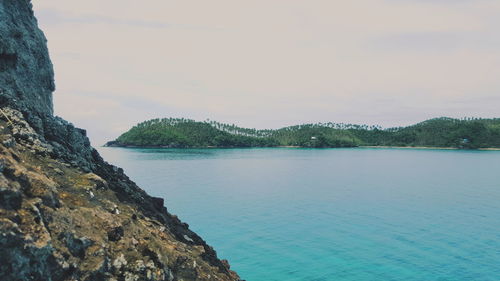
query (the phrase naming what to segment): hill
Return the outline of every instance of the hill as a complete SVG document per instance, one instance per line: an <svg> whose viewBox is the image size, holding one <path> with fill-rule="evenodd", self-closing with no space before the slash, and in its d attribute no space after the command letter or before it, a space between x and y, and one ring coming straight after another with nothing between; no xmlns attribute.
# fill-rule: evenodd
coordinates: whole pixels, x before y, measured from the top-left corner
<svg viewBox="0 0 500 281"><path fill-rule="evenodd" d="M414 147L418 146L439 147L447 147L468 149L485 148L500 148L500 119L474 119L470 118L456 119L443 117L428 120L411 126L385 129L375 126L329 123L305 124L276 129L259 130L240 127L208 120L202 122L181 118L172 118L154 119L139 123L113 141L108 142L106 146L168 147L179 148L192 148L215 147L225 148L236 147L266 147L291 146L317 148L353 147L362 146L393 146Z"/></svg>

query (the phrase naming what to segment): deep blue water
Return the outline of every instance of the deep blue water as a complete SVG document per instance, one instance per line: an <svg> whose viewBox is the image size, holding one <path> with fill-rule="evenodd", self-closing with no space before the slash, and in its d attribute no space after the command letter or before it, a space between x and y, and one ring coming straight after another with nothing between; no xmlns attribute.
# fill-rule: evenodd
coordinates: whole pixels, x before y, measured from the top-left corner
<svg viewBox="0 0 500 281"><path fill-rule="evenodd" d="M295 280L308 281L330 280L383 281L395 280L416 281L500 281L500 151L468 151L400 149L294 149L279 148L259 149L201 149L197 150L100 148L100 153L110 162L122 167L131 178L152 195L164 197L169 211L177 215L216 249L220 257L227 259L242 278L251 281Z"/></svg>

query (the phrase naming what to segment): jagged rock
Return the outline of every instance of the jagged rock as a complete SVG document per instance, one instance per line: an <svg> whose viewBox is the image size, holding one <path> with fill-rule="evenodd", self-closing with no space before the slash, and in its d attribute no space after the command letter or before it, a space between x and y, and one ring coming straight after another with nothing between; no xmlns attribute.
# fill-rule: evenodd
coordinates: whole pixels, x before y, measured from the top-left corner
<svg viewBox="0 0 500 281"><path fill-rule="evenodd" d="M112 228L109 232L108 230L107 237L108 235L108 240L113 241L118 241L123 237L124 233L123 227L120 226Z"/></svg>
<svg viewBox="0 0 500 281"><path fill-rule="evenodd" d="M21 192L18 188L0 187L0 204L3 208L16 210L20 208L21 208L22 201L23 197Z"/></svg>
<svg viewBox="0 0 500 281"><path fill-rule="evenodd" d="M96 150L92 148L84 130L76 128L65 120L53 116L52 99L54 84L52 67L48 54L45 37L38 27L28 0L0 0L0 274L1 280L27 281L32 280L84 281L111 280L187 280L239 280L238 274L230 270L227 263L218 259L215 251L176 217L167 212L162 199L149 196L125 175L121 169L105 162Z"/></svg>
<svg viewBox="0 0 500 281"><path fill-rule="evenodd" d="M34 125L38 125L41 130L41 120L43 116L52 115L53 110L52 103L52 93L55 89L53 69L48 53L45 36L39 29L29 1L0 1L0 8L0 88L0 104L11 105L27 114L27 119Z"/></svg>
<svg viewBox="0 0 500 281"><path fill-rule="evenodd" d="M80 258L84 258L86 250L94 243L92 240L86 237L79 237L77 238L74 233L63 233L62 236L62 240L64 240L65 244L69 251L72 255Z"/></svg>

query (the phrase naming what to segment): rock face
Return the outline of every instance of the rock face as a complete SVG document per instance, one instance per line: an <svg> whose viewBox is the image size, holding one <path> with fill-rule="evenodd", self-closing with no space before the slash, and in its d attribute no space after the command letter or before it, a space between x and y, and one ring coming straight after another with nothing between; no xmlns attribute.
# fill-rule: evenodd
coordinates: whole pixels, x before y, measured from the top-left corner
<svg viewBox="0 0 500 281"><path fill-rule="evenodd" d="M1 0L0 6L0 102L14 105L21 108L33 118L52 114L52 93L55 89L53 76L53 70L46 46L46 40L42 32L38 29L36 20L33 15L31 4L26 0L19 1L7 0Z"/></svg>
<svg viewBox="0 0 500 281"><path fill-rule="evenodd" d="M47 52L45 38L38 28L29 0L0 0L0 276L0 280L125 280L129 281L154 280L239 280L238 275L229 269L227 261L219 260L214 250L175 216L168 213L162 199L149 196L126 176L122 170L105 162L90 145L84 131L53 115L51 95L54 87L52 66Z"/></svg>

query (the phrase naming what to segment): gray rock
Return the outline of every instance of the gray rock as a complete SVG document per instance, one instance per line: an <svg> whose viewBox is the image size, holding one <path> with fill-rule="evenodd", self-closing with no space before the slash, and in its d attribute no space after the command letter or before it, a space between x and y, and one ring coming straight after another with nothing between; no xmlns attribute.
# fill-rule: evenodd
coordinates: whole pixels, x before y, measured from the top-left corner
<svg viewBox="0 0 500 281"><path fill-rule="evenodd" d="M16 143L14 138L9 138L5 140L1 143L5 146L10 148L11 147L15 146Z"/></svg>
<svg viewBox="0 0 500 281"><path fill-rule="evenodd" d="M122 238L124 234L124 230L123 227L119 226L117 227L115 227L109 231L108 232L108 240L113 241L118 241Z"/></svg>
<svg viewBox="0 0 500 281"><path fill-rule="evenodd" d="M45 36L38 27L29 1L0 1L0 105L9 105L24 112L29 112L31 122L40 124L40 116L52 115L52 93L55 89L53 69L48 53Z"/></svg>
<svg viewBox="0 0 500 281"><path fill-rule="evenodd" d="M86 237L77 237L72 233L65 233L63 239L65 242L66 246L72 255L79 258L80 258L84 259L87 248L94 244L94 242L88 238Z"/></svg>
<svg viewBox="0 0 500 281"><path fill-rule="evenodd" d="M40 243L35 244L23 235L22 231L18 228L17 224L9 220L0 218L0 271L2 280L19 280L23 281L34 280L59 280L64 274L66 270L60 264L57 259L53 259L52 253L54 248L48 243ZM24 245L20 248L18 245Z"/></svg>
<svg viewBox="0 0 500 281"><path fill-rule="evenodd" d="M22 194L20 190L9 187L0 187L0 204L3 208L8 209L16 210L20 208L22 203Z"/></svg>

